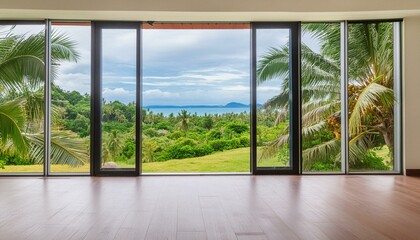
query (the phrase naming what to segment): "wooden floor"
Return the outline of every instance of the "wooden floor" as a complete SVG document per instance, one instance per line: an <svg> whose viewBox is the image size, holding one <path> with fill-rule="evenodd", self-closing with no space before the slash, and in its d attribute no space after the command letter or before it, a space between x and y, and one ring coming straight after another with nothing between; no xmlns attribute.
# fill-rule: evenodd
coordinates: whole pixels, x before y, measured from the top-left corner
<svg viewBox="0 0 420 240"><path fill-rule="evenodd" d="M70 239L180 239L184 240L195 239L281 240L306 239L331 239L335 240L348 239L420 239L420 178L397 176L172 176L148 176L144 177L105 178L81 177L31 178L0 178L0 239L10 240L19 239L61 240Z"/></svg>

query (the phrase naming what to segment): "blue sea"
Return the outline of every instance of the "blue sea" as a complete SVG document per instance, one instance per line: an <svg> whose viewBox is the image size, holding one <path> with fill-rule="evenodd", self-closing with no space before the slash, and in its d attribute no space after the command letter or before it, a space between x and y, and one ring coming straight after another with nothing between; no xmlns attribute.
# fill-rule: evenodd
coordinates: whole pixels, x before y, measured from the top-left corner
<svg viewBox="0 0 420 240"><path fill-rule="evenodd" d="M180 110L186 110L191 114L195 114L195 113L200 116L204 116L205 114L210 115L208 114L213 114L234 113L244 113L242 112L249 113L251 108L247 107L229 108L221 107L209 108L203 107L205 108L196 107L188 108L190 107L170 108L156 108L150 107L145 109L149 110L147 111L151 111L154 113L163 113L164 116L168 116L171 112L172 113L176 116L182 111Z"/></svg>

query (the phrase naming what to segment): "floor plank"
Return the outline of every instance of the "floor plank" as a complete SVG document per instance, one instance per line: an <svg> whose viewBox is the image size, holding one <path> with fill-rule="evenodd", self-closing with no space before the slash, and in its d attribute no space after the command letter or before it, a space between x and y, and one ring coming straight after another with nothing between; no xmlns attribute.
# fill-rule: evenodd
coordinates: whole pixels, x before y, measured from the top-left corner
<svg viewBox="0 0 420 240"><path fill-rule="evenodd" d="M166 239L229 240L334 239L417 239L420 234L420 178L399 176L146 176L133 178L123 177L102 178L92 177L64 177L42 178L28 177L22 178L0 177L0 239L29 239L33 240L58 239L66 240L95 239Z"/></svg>

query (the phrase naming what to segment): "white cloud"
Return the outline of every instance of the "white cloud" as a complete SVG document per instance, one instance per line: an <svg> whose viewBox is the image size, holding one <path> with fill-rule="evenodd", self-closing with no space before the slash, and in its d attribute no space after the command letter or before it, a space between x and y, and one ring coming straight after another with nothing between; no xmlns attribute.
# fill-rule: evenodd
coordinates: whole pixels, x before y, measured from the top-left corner
<svg viewBox="0 0 420 240"><path fill-rule="evenodd" d="M87 93L90 94L91 83L90 78L91 80L90 74L76 73L69 73L67 74L60 74L58 78L54 80L54 84L67 91L77 91L83 94Z"/></svg>
<svg viewBox="0 0 420 240"><path fill-rule="evenodd" d="M281 89L281 87L269 86L257 86L257 92L273 92L280 93Z"/></svg>
<svg viewBox="0 0 420 240"><path fill-rule="evenodd" d="M197 83L195 82L181 81L165 82L157 81L155 82L143 82L143 85L146 86L164 87L179 86L197 86ZM201 85L203 85L202 83Z"/></svg>
<svg viewBox="0 0 420 240"><path fill-rule="evenodd" d="M143 76L144 83L142 84L149 86L206 86L210 85L215 86L224 82L232 82L232 80L248 79L250 76L248 72L242 71L238 69L227 67L214 67L210 68L197 69L183 72L178 75L170 76ZM155 80L174 80L172 81L157 81Z"/></svg>
<svg viewBox="0 0 420 240"><path fill-rule="evenodd" d="M120 101L126 103L135 101L136 97L135 91L130 91L123 88L117 87L119 88L104 88L102 93L102 97L107 101L116 101L114 100Z"/></svg>
<svg viewBox="0 0 420 240"><path fill-rule="evenodd" d="M233 92L231 91L238 92L250 92L250 86L248 85L249 86L241 85L235 85L231 86L221 87L220 90L222 91Z"/></svg>
<svg viewBox="0 0 420 240"><path fill-rule="evenodd" d="M179 97L181 95L178 93L173 93L166 91L162 91L159 89L153 89L149 90L143 91L143 97L146 98L166 98L166 99L175 97Z"/></svg>

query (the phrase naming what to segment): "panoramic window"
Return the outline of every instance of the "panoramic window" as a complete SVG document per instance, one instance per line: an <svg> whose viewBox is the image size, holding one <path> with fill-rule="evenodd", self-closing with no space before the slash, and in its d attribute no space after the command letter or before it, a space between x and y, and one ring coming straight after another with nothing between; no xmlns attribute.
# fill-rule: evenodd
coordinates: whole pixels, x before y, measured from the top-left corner
<svg viewBox="0 0 420 240"><path fill-rule="evenodd" d="M342 172L341 137L341 77L340 58L341 54L340 39L340 23L308 23L302 25L301 58L301 96L302 126L302 166L303 172Z"/></svg>
<svg viewBox="0 0 420 240"><path fill-rule="evenodd" d="M90 158L89 154L90 136L90 93L91 85L90 68L91 30L90 23L64 23L56 22L52 24L52 41L51 45L52 53L51 59L52 63L53 73L51 81L51 141L50 172L57 173L61 172L68 173L81 172L90 173Z"/></svg>
<svg viewBox="0 0 420 240"><path fill-rule="evenodd" d="M374 23L349 23L348 28L348 104L349 157L348 162L350 171L356 172L369 171L398 171L398 163L400 156L396 153L400 147L394 143L398 136L395 136L395 130L399 122L399 112L395 110L399 103L398 92L399 76L394 71L400 64L399 59L395 61L394 54L399 47L395 42L395 23L391 22L376 22Z"/></svg>
<svg viewBox="0 0 420 240"><path fill-rule="evenodd" d="M136 23L95 23L98 48L94 48L95 78L94 103L91 107L91 23L51 22L51 86L50 119L45 119L46 96L45 90L45 25L41 22L0 26L0 174L43 174L45 159L50 160L50 173L90 173L90 151L95 155L95 171L138 174L139 166L136 162L142 160L141 171L145 173L195 173L250 172L251 163L251 131L255 133L252 153L255 159L254 171L298 171L297 155L299 121L294 121L301 109L302 171L309 173L399 172L401 157L401 89L400 22L368 22L318 23L305 23L301 25L301 70L300 89L297 88L298 24L264 23L242 24L204 23L143 24L140 35L140 25ZM45 133L51 135L49 158L45 157ZM91 148L91 108L97 113L93 115L95 137ZM251 129L251 89L256 111ZM302 102L296 101L299 89ZM50 122L50 126L44 130L45 122ZM251 72L256 80L251 82Z"/></svg>
<svg viewBox="0 0 420 240"><path fill-rule="evenodd" d="M0 173L42 173L44 160L44 91L45 79L44 70L45 48L45 28L43 24L35 24L25 25L0 25L0 131ZM65 60L61 56L57 56L57 61Z"/></svg>
<svg viewBox="0 0 420 240"><path fill-rule="evenodd" d="M142 34L142 83L142 171L146 173L160 172L250 172L250 24L153 24L155 25L144 24Z"/></svg>

